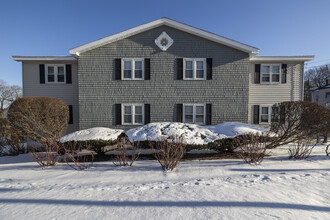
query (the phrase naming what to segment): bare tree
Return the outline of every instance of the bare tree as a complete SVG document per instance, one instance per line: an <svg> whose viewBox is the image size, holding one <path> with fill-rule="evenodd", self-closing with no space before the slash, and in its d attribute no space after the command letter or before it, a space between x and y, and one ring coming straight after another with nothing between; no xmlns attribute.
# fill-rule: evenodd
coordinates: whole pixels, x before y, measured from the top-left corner
<svg viewBox="0 0 330 220"><path fill-rule="evenodd" d="M322 87L326 85L326 80L330 78L330 64L325 64L327 65L316 66L318 67L311 68L305 72L304 92L304 100L307 101L311 101L311 94L313 89Z"/></svg>
<svg viewBox="0 0 330 220"><path fill-rule="evenodd" d="M22 92L22 90L20 86L16 85L11 85L13 86L8 85L5 81L1 80L0 81L0 118L2 118L4 109L17 99L17 98L21 96Z"/></svg>

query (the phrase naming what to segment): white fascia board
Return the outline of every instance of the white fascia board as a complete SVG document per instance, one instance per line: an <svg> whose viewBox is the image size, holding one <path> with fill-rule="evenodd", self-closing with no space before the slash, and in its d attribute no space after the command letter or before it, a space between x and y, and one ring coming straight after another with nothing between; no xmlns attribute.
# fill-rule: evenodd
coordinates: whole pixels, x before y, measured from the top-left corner
<svg viewBox="0 0 330 220"><path fill-rule="evenodd" d="M310 61L314 59L314 56L310 55L306 56L255 56L251 58L250 57L250 61Z"/></svg>
<svg viewBox="0 0 330 220"><path fill-rule="evenodd" d="M13 60L18 61L73 61L78 60L74 57L70 56L12 56Z"/></svg>
<svg viewBox="0 0 330 220"><path fill-rule="evenodd" d="M123 39L128 37L157 27L163 25L167 25L174 28L190 33L215 42L223 44L254 55L258 53L259 49L236 41L214 34L182 23L166 18L162 18L127 30L101 39L72 49L69 51L72 56L78 56L82 53L95 48Z"/></svg>

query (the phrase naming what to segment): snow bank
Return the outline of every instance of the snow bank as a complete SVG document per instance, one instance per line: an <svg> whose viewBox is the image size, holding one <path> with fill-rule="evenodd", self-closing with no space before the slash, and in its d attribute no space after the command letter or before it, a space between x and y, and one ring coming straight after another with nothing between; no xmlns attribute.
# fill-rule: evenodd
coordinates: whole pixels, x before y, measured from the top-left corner
<svg viewBox="0 0 330 220"><path fill-rule="evenodd" d="M188 144L201 145L207 144L216 140L224 138L231 138L235 136L250 133L256 134L257 133L267 132L268 130L264 128L253 125L235 122L231 122L219 124L215 126L203 126L194 124L178 123L162 122L160 123L152 123L136 128L129 130L125 132L131 142L134 141L145 141L147 140L156 141L173 136L179 136L183 138L184 143Z"/></svg>
<svg viewBox="0 0 330 220"><path fill-rule="evenodd" d="M61 142L76 141L99 140L116 140L119 135L124 131L120 129L113 129L102 127L94 127L96 128L91 128L74 132L64 136L60 139Z"/></svg>

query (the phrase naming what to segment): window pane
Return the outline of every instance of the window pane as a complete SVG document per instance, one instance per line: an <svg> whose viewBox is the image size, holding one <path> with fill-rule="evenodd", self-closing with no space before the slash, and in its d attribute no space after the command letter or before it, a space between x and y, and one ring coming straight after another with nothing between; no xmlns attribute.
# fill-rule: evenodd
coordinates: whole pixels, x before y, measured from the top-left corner
<svg viewBox="0 0 330 220"><path fill-rule="evenodd" d="M185 115L185 122L188 123L193 123L193 115Z"/></svg>
<svg viewBox="0 0 330 220"><path fill-rule="evenodd" d="M261 122L266 122L267 124L268 120L268 115L261 115Z"/></svg>
<svg viewBox="0 0 330 220"><path fill-rule="evenodd" d="M142 70L142 61L135 61L135 70L138 69L138 70Z"/></svg>
<svg viewBox="0 0 330 220"><path fill-rule="evenodd" d="M192 61L186 61L186 69L190 69L191 71L192 67Z"/></svg>
<svg viewBox="0 0 330 220"><path fill-rule="evenodd" d="M197 69L202 70L203 70L203 61L197 61L196 64Z"/></svg>
<svg viewBox="0 0 330 220"><path fill-rule="evenodd" d="M54 66L48 66L48 74L54 74Z"/></svg>
<svg viewBox="0 0 330 220"><path fill-rule="evenodd" d="M124 106L124 114L132 114L131 107L132 106Z"/></svg>
<svg viewBox="0 0 330 220"><path fill-rule="evenodd" d="M204 123L204 115L196 115L196 123Z"/></svg>
<svg viewBox="0 0 330 220"><path fill-rule="evenodd" d="M263 73L270 73L270 66L262 66L261 71Z"/></svg>
<svg viewBox="0 0 330 220"><path fill-rule="evenodd" d="M131 74L131 70L124 70L124 78L132 78Z"/></svg>
<svg viewBox="0 0 330 220"><path fill-rule="evenodd" d="M131 115L125 115L124 118L124 123L132 123L132 119Z"/></svg>
<svg viewBox="0 0 330 220"><path fill-rule="evenodd" d="M262 82L270 82L270 75L268 74L263 74L262 77Z"/></svg>
<svg viewBox="0 0 330 220"><path fill-rule="evenodd" d="M204 78L204 70L197 70L196 73L196 78Z"/></svg>
<svg viewBox="0 0 330 220"><path fill-rule="evenodd" d="M141 125L142 121L142 115L135 115L135 123L140 123Z"/></svg>
<svg viewBox="0 0 330 220"><path fill-rule="evenodd" d="M266 107L262 107L262 112L261 110L262 113L260 114L268 114L268 109L270 108Z"/></svg>
<svg viewBox="0 0 330 220"><path fill-rule="evenodd" d="M135 70L135 78L141 78L142 80L142 70Z"/></svg>
<svg viewBox="0 0 330 220"><path fill-rule="evenodd" d="M124 69L127 70L131 70L132 68L131 61L124 61Z"/></svg>
<svg viewBox="0 0 330 220"><path fill-rule="evenodd" d="M193 112L193 106L185 106L184 108L185 114L191 114L192 116Z"/></svg>
<svg viewBox="0 0 330 220"><path fill-rule="evenodd" d="M58 69L58 74L64 74L64 67L63 66L59 66Z"/></svg>
<svg viewBox="0 0 330 220"><path fill-rule="evenodd" d="M196 114L203 115L204 113L204 106L196 106Z"/></svg>
<svg viewBox="0 0 330 220"><path fill-rule="evenodd" d="M274 73L278 73L279 75L280 71L280 66L278 65L274 65L276 66L272 66L272 72Z"/></svg>
<svg viewBox="0 0 330 220"><path fill-rule="evenodd" d="M54 75L48 75L48 82L54 82Z"/></svg>
<svg viewBox="0 0 330 220"><path fill-rule="evenodd" d="M135 106L135 114L141 114L142 116L142 106Z"/></svg>
<svg viewBox="0 0 330 220"><path fill-rule="evenodd" d="M64 75L58 75L58 82L64 82Z"/></svg>
<svg viewBox="0 0 330 220"><path fill-rule="evenodd" d="M191 70L186 70L185 74L185 78L193 78L193 71Z"/></svg>
<svg viewBox="0 0 330 220"><path fill-rule="evenodd" d="M329 99L330 97L330 92L326 93L326 99Z"/></svg>
<svg viewBox="0 0 330 220"><path fill-rule="evenodd" d="M278 74L272 74L272 81L275 82L279 82L280 78L280 75Z"/></svg>

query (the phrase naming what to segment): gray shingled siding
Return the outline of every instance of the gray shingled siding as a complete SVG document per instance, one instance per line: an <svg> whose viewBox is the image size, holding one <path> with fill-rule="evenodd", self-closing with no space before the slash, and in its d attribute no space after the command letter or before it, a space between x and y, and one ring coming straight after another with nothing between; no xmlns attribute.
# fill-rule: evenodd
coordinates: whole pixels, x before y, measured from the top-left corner
<svg viewBox="0 0 330 220"><path fill-rule="evenodd" d="M99 126L127 129L135 126L116 126L114 104L119 103L147 103L151 105L150 116L151 122L170 122L175 121L175 104L184 103L212 103L212 125L227 121L248 122L248 107L249 65L248 54L232 48L166 26L162 26L81 54L79 58L79 99L80 129ZM115 58L151 58L151 80L137 81L124 81L114 80L114 66ZM176 58L185 58L213 58L213 80L195 81L176 80ZM164 30L174 41L173 45L165 52L161 51L155 44L155 40Z"/></svg>

